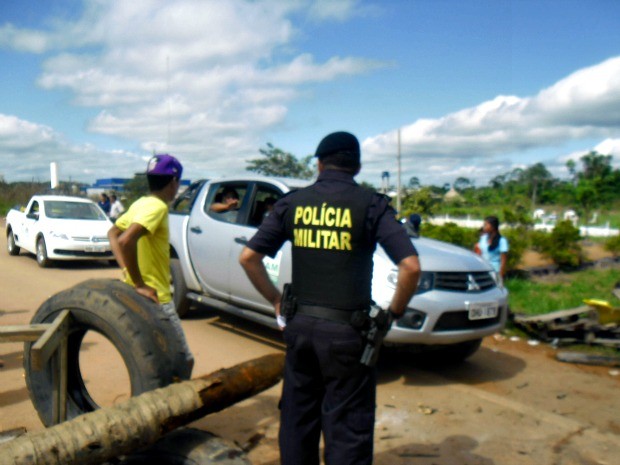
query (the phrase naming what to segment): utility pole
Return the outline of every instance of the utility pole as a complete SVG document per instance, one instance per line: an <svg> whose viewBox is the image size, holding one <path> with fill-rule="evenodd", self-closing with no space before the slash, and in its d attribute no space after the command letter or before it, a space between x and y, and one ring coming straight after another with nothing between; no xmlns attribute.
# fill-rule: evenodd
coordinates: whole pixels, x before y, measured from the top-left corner
<svg viewBox="0 0 620 465"><path fill-rule="evenodd" d="M399 127L398 132L398 142L397 165L397 212L400 216L401 210L401 130Z"/></svg>

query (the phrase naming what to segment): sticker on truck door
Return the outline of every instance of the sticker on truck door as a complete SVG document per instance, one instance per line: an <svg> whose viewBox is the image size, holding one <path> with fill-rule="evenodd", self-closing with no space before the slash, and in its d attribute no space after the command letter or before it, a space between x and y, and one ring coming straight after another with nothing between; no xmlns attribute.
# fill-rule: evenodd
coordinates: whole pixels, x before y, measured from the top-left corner
<svg viewBox="0 0 620 465"><path fill-rule="evenodd" d="M282 255L282 251L278 251L278 252L274 258L268 257L269 256L264 257L263 262L266 268L269 277L273 284L277 285L279 279L280 269L280 264Z"/></svg>

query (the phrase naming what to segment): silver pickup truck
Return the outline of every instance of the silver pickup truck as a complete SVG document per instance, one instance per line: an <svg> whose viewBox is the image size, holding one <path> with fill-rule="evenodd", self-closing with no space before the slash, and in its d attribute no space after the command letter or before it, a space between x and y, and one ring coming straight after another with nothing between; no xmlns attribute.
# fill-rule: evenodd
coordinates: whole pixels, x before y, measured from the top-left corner
<svg viewBox="0 0 620 465"><path fill-rule="evenodd" d="M193 184L172 204L170 220L171 269L174 299L179 313L182 317L189 311L191 302L198 302L235 315L276 328L273 309L252 286L238 262L241 250L260 225L271 203L288 192L308 185L308 181L249 176L200 181ZM408 346L417 349L433 349L435 353L450 361L462 360L477 351L483 337L501 330L505 325L508 311L507 292L488 263L466 249L423 237L412 239L420 258L422 273L417 292L410 302L405 315L392 328L384 341L386 345ZM397 269L379 246L375 252L372 296L377 303L389 301L395 289ZM281 289L291 278L291 250L288 241L275 258L265 257L266 267L273 282ZM219 213L211 209L212 204L219 201L223 193L232 189L239 197L239 209L233 212Z"/></svg>

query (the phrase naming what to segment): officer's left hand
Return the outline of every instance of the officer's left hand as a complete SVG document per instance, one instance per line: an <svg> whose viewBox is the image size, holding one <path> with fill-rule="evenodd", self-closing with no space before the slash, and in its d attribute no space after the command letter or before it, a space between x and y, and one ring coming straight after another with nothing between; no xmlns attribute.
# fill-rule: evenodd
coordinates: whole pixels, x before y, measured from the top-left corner
<svg viewBox="0 0 620 465"><path fill-rule="evenodd" d="M286 321L284 317L281 315L280 310L280 302L277 302L274 306L276 316L276 320L279 328L282 331L286 325Z"/></svg>

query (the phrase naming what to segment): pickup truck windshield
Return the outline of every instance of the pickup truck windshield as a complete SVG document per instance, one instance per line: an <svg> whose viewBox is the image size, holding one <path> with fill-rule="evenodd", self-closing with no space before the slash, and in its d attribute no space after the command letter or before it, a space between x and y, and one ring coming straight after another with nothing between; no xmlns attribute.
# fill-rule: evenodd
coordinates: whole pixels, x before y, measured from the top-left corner
<svg viewBox="0 0 620 465"><path fill-rule="evenodd" d="M45 201L44 204L45 213L48 218L59 219L73 219L86 220L105 221L106 219L105 215L93 204L78 202L56 201Z"/></svg>

